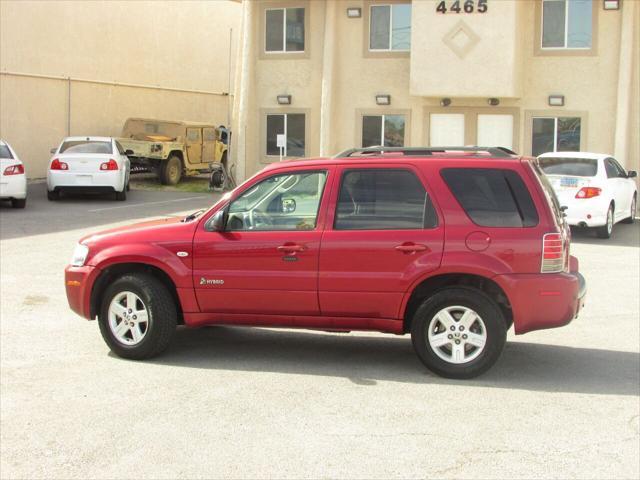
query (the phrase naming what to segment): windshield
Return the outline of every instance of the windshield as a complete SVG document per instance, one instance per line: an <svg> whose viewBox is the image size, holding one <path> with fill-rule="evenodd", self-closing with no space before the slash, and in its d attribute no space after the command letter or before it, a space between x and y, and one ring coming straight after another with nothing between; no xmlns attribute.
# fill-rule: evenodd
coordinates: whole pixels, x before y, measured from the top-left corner
<svg viewBox="0 0 640 480"><path fill-rule="evenodd" d="M13 157L7 145L1 144L0 145L0 159L12 159Z"/></svg>
<svg viewBox="0 0 640 480"><path fill-rule="evenodd" d="M113 154L111 141L100 141L78 140L74 140L72 141L65 141L60 148L59 153L77 153L100 154Z"/></svg>
<svg viewBox="0 0 640 480"><path fill-rule="evenodd" d="M596 175L597 171L597 160L593 159L575 158L542 157L538 159L540 167L545 174L550 175L562 175L575 176L592 177Z"/></svg>

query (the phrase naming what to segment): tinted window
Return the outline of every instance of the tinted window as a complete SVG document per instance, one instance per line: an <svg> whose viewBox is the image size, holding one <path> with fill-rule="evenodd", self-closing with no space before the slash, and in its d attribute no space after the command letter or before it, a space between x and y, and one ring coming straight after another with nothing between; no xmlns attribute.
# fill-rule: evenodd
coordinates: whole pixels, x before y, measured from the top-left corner
<svg viewBox="0 0 640 480"><path fill-rule="evenodd" d="M381 230L434 228L437 224L437 217L434 209L422 184L415 174L409 171L384 169L366 170L350 170L344 173L341 183L334 228L338 230Z"/></svg>
<svg viewBox="0 0 640 480"><path fill-rule="evenodd" d="M593 159L544 157L538 159L541 168L545 174L552 175L566 175L592 177L596 175L597 171L597 160Z"/></svg>
<svg viewBox="0 0 640 480"><path fill-rule="evenodd" d="M3 159L11 159L13 158L11 152L8 147L8 146L1 144L0 145L0 158Z"/></svg>
<svg viewBox="0 0 640 480"><path fill-rule="evenodd" d="M75 140L73 141L65 141L60 148L59 153L79 153L102 154L113 154L111 142L80 140Z"/></svg>
<svg viewBox="0 0 640 480"><path fill-rule="evenodd" d="M362 132L362 146L366 147L383 145L393 147L400 147L404 146L405 125L405 115L367 115L363 117Z"/></svg>
<svg viewBox="0 0 640 480"><path fill-rule="evenodd" d="M472 221L480 226L495 227L527 227L537 225L538 221L538 215L530 195L526 186L518 174L514 171L499 169L444 169L441 174L454 195Z"/></svg>
<svg viewBox="0 0 640 480"><path fill-rule="evenodd" d="M283 156L296 157L301 157L305 155L305 114L268 114L266 120L266 155L280 155L280 149L277 145L277 135L282 134L286 135L286 142L283 151Z"/></svg>
<svg viewBox="0 0 640 480"><path fill-rule="evenodd" d="M605 170L608 178L626 178L626 174L622 168L612 159L605 159Z"/></svg>

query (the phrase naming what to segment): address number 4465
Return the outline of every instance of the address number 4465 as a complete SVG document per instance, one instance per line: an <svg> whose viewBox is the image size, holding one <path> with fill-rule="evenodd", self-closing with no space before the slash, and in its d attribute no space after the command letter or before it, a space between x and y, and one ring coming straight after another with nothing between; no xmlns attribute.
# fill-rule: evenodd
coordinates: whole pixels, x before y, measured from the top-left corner
<svg viewBox="0 0 640 480"><path fill-rule="evenodd" d="M488 6L487 4L488 0L477 0L477 2L473 0L467 0L462 3L460 0L456 0L449 4L449 8L447 8L447 1L441 0L437 6L436 11L440 13L445 14L449 11L457 14L462 12L467 13L472 13L474 12L483 13L487 12Z"/></svg>

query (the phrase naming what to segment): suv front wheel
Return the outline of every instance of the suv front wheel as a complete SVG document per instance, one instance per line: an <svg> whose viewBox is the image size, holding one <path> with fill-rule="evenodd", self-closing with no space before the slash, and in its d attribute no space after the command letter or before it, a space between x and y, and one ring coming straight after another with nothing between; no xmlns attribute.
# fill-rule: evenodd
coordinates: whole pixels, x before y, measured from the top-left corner
<svg viewBox="0 0 640 480"><path fill-rule="evenodd" d="M99 318L100 331L106 343L114 353L121 357L131 359L146 359L157 355L167 348L176 329L177 319L176 305L171 294L162 282L150 275L137 273L125 275L117 279L108 287L103 295Z"/></svg>
<svg viewBox="0 0 640 480"><path fill-rule="evenodd" d="M504 315L495 301L481 291L463 287L449 287L439 291L423 302L413 317L411 332L413 345L418 356L427 368L440 376L457 379L473 378L485 372L498 360L506 342L507 327Z"/></svg>

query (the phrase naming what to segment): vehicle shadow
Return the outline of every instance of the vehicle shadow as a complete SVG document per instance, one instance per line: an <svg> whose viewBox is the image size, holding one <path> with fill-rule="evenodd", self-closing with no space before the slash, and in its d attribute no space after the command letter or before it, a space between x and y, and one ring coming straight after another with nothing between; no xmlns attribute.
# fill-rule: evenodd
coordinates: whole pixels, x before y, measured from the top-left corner
<svg viewBox="0 0 640 480"><path fill-rule="evenodd" d="M572 242L579 244L590 244L608 246L640 247L640 220L636 219L635 224L629 224L617 223L614 227L611 238L607 239L598 238L594 229L575 227L571 227L572 237Z"/></svg>
<svg viewBox="0 0 640 480"><path fill-rule="evenodd" d="M158 364L203 369L260 372L271 372L338 377L343 377L359 385L374 385L379 381L426 384L444 384L539 391L613 395L638 395L640 391L640 353L592 349L519 342L508 342L501 360L487 373L477 379L462 381L443 379L427 371L417 358L408 337L382 337L330 334L315 332L217 326L203 329L178 328L170 349L160 357L150 362Z"/></svg>

